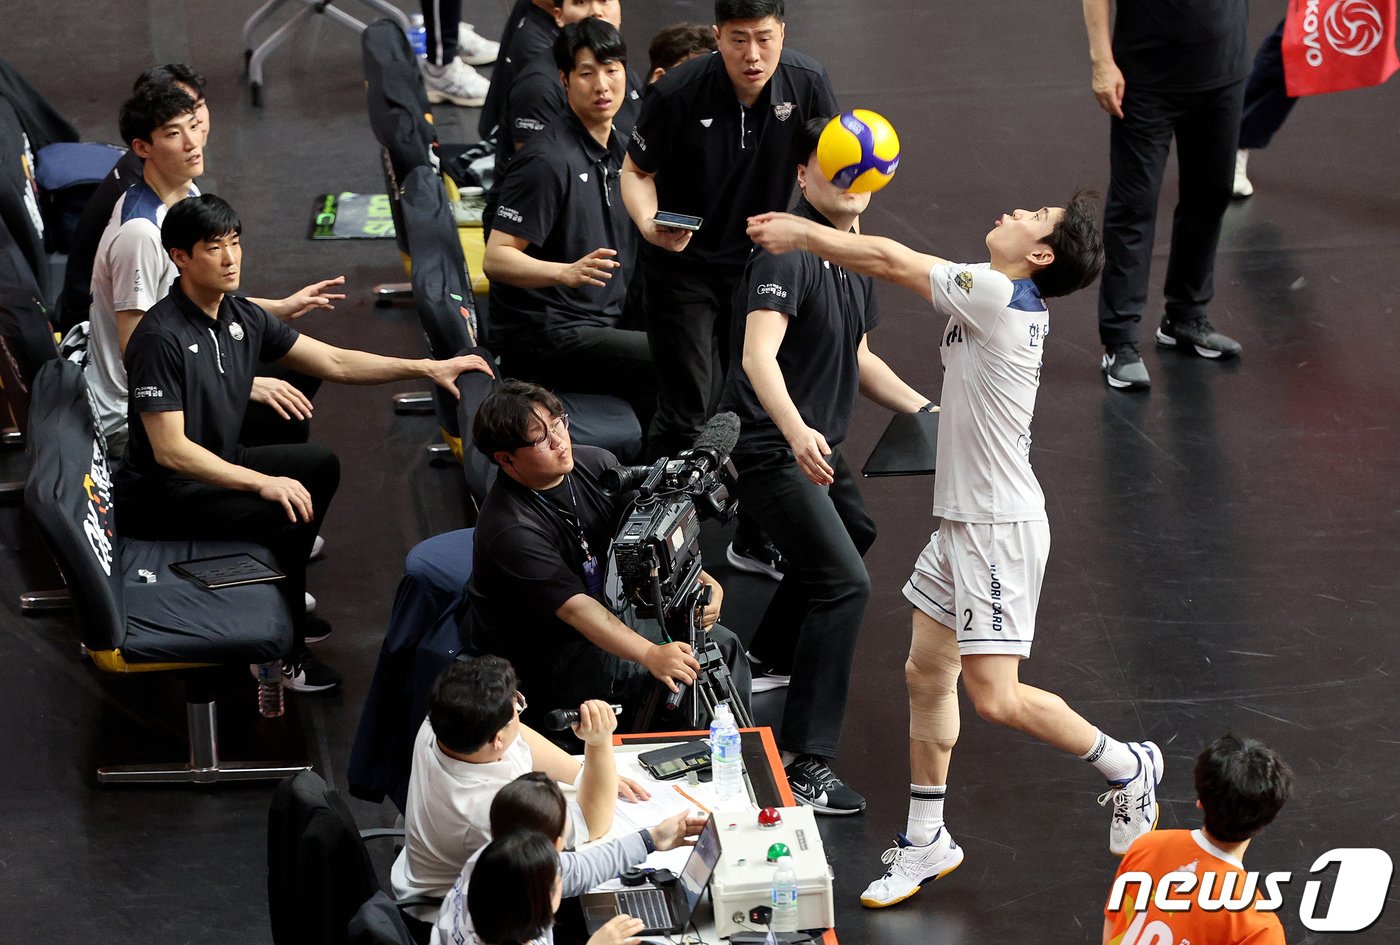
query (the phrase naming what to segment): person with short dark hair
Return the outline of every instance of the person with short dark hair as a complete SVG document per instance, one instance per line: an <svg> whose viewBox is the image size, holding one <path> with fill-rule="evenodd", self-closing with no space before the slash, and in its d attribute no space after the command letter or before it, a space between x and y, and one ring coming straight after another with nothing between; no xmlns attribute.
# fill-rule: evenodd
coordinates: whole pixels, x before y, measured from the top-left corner
<svg viewBox="0 0 1400 945"><path fill-rule="evenodd" d="M491 802L490 817L491 837L495 840L517 833L534 831L553 841L560 856L560 889L562 898L576 897L614 878L630 867L640 866L651 852L672 850L699 837L708 819L683 810L650 828L637 831L575 851L566 851L565 822L568 807L557 782L540 772L528 772L502 787ZM466 863L439 911L431 941L436 945L473 941L472 915L467 906L469 888L481 853L477 853Z"/></svg>
<svg viewBox="0 0 1400 945"><path fill-rule="evenodd" d="M201 114L202 90L176 78L172 84L162 84L154 69L137 81L137 92L123 105L120 117L121 135L143 163L142 176L118 197L97 247L92 269L87 375L99 424L107 440L109 454L119 457L127 439L127 378L121 358L126 342L145 311L165 296L177 272L161 242L160 229L168 208L177 201L200 193L194 182L204 171L204 150L209 131L207 105ZM281 300L253 298L252 302L279 319L293 319L313 309L328 309L345 295L327 292L345 280L339 277L314 283ZM255 383L249 396L287 418L303 420L311 415L311 402L304 392L284 379L261 377ZM193 73L187 68L175 64L162 68L172 75Z"/></svg>
<svg viewBox="0 0 1400 945"><path fill-rule="evenodd" d="M1136 839L1123 858L1116 873L1142 872L1152 877L1152 889L1165 874L1186 870L1197 878L1197 888L1190 896L1212 890L1214 897L1232 899L1242 897L1245 886L1243 858L1253 838L1272 822L1293 793L1293 772L1280 755L1257 740L1228 733L1216 739L1195 758L1194 775L1197 805L1203 812L1203 827L1192 830L1160 830ZM1107 944L1124 940L1132 928L1139 930L1131 942L1188 942L1218 945L1283 945L1286 938L1276 913L1249 908L1238 910L1192 908L1164 911L1153 898L1138 899L1142 891L1130 884L1121 904L1106 903L1102 941Z"/></svg>
<svg viewBox="0 0 1400 945"><path fill-rule="evenodd" d="M657 410L650 430L649 454L670 457L689 447L716 408L723 385L733 298L751 245L743 233L747 216L788 207L793 189L793 166L806 158L796 144L806 119L838 111L827 71L814 59L786 48L783 0L716 0L714 28L719 54L694 58L647 87L622 172L622 197L644 241L642 247L648 336L660 383ZM654 219L659 210L703 218L698 231L659 226Z"/></svg>
<svg viewBox="0 0 1400 945"><path fill-rule="evenodd" d="M831 771L842 727L857 639L871 590L863 556L875 539L875 527L840 448L846 435L858 392L886 408L907 413L933 408L926 397L906 384L868 347L868 335L880 322L872 278L847 272L814 252L773 255L760 249L750 255L733 315L731 367L720 406L740 417L740 436L731 456L739 474L734 490L741 504L769 536L789 566L749 645L749 658L755 661L755 690L789 687L778 741L794 796L824 814L855 814L864 808L865 800ZM800 197L791 212L818 225L845 232L854 228L871 195L843 191L823 176L815 153L827 117L809 118L799 139L803 157L795 166Z"/></svg>
<svg viewBox="0 0 1400 945"><path fill-rule="evenodd" d="M690 23L679 23L659 30L653 37L649 47L649 66L648 84L656 82L671 69L698 56L710 54L718 49L713 29L702 24Z"/></svg>
<svg viewBox="0 0 1400 945"><path fill-rule="evenodd" d="M479 407L472 434L474 446L499 467L499 474L482 504L474 536L474 569L468 584L468 607L463 629L463 647L506 657L515 667L536 715L596 697L624 705L624 723L635 731L638 711L659 682L672 690L694 682L700 667L687 642L671 641L656 621L638 619L628 605L610 603L604 590L608 550L625 506L624 497L603 491L602 473L619 462L604 449L572 445L564 406L550 391L530 382L508 380ZM739 698L748 701L750 671L736 636L717 624L723 603L722 588L702 569L699 580L711 588L712 597L700 620L725 655Z"/></svg>
<svg viewBox="0 0 1400 945"><path fill-rule="evenodd" d="M630 779L618 778L610 739L617 720L607 702L589 701L574 706L581 716L573 731L585 743L582 765L519 719L528 704L519 691L515 671L507 661L493 656L456 660L441 672L430 693L427 717L415 737L410 781L404 815L405 843L390 873L396 897L424 894L445 896L469 859L491 839L490 809L498 790L521 775L538 770L553 780L578 786L578 802L569 806L566 835L569 846L603 836L610 828L619 791L630 801L650 795ZM436 907L414 910L419 917L430 922L438 915Z"/></svg>
<svg viewBox="0 0 1400 945"><path fill-rule="evenodd" d="M555 85L562 80L568 113L530 140L509 167L498 189L499 201L482 268L491 280L491 315L488 344L501 360L503 373L570 392L614 394L630 401L645 428L654 407L656 385L647 335L624 324L625 304L636 257L636 234L616 189L626 141L613 124L626 98L626 46L618 30L604 19L586 18L566 25L554 45Z"/></svg>
<svg viewBox="0 0 1400 945"><path fill-rule="evenodd" d="M846 232L789 214L764 214L750 220L749 235L769 253L803 249L848 270L891 281L916 293L948 319L939 345L944 368L933 514L941 519L903 591L913 606L911 651L905 668L910 701L911 788L908 826L882 858L890 868L864 890L861 902L872 909L896 904L960 865L964 854L944 825L943 812L951 755L959 733L958 677L979 714L1090 762L1110 783L1101 803L1113 804L1109 849L1119 856L1157 821L1156 787L1163 770L1162 754L1154 743L1124 743L1107 737L1055 695L1019 681L1019 661L1029 656L1050 536L1044 497L1030 464L1030 429L1050 325L1046 298L1069 294L1092 283L1104 263L1093 194L1080 191L1062 207L1017 210L1001 215L985 239L991 261L970 266L917 252L891 239Z"/></svg>
<svg viewBox="0 0 1400 945"><path fill-rule="evenodd" d="M180 200L165 214L160 236L169 258L180 273L165 296L135 326L125 350L125 372L130 382L129 441L125 460L114 478L118 528L129 537L159 540L235 538L267 545L286 577L278 584L294 619L294 650L287 655L283 685L297 691L321 691L340 685L340 676L313 657L305 645L329 635L330 625L306 614L305 569L312 545L339 481L339 462L332 451L306 443L247 447L237 442L258 364L272 361L320 379L370 385L411 378L427 378L455 393L457 376L468 370L491 371L480 357L411 361L333 347L301 335L245 297L235 295L242 277L241 224L231 205L214 195L203 195ZM174 129L176 150L188 146L188 97L179 92L185 120Z"/></svg>
<svg viewBox="0 0 1400 945"><path fill-rule="evenodd" d="M471 937L453 940L476 945L553 945L554 914L562 901L559 854L546 836L530 831L524 831L491 841L481 852L480 859L467 895L462 928L468 930ZM641 940L633 936L645 927L643 921L624 914L613 918L588 939L587 945L635 945ZM433 943L447 945L447 941L437 937L435 928Z"/></svg>

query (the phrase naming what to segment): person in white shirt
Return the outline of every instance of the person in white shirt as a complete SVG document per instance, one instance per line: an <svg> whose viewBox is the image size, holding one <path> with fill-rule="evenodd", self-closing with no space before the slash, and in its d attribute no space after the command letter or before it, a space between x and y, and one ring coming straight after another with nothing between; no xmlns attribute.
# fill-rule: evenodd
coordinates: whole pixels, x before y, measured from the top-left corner
<svg viewBox="0 0 1400 945"><path fill-rule="evenodd" d="M617 718L605 701L583 702L575 732L585 745L583 764L521 722L518 715L526 706L510 663L498 657L484 656L452 663L435 682L429 697L428 716L416 737L405 811L405 845L391 869L391 882L396 899L419 894L445 896L459 876L464 864L491 839L489 813L493 798L505 784L530 771L540 771L557 781L578 786L577 803L571 803L566 834L570 846L603 836L610 829L618 796L630 801L649 797L649 792L628 778L618 778L611 742ZM419 917L431 922L437 916L437 907L418 909Z"/></svg>
<svg viewBox="0 0 1400 945"><path fill-rule="evenodd" d="M1102 269L1104 254L1093 195L1079 192L1062 208L1018 209L1000 216L986 238L990 262L968 266L914 251L894 240L845 232L782 213L750 218L748 234L767 251L807 250L849 270L894 282L916 292L948 320L939 341L944 369L933 514L942 518L903 591L914 606L912 641L905 672L910 700L911 803L908 827L882 859L890 868L864 891L861 902L868 907L892 906L960 865L964 855L942 822L950 756L960 730L956 689L959 675L978 714L1089 761L1110 781L1101 803L1114 803L1109 849L1120 855L1157 821L1156 785L1162 774L1162 754L1154 743L1124 743L1107 737L1054 694L1021 683L1018 662L1029 655L1049 539L1043 494L1030 466L1030 430L1049 320L1045 298L1069 294L1092 283Z"/></svg>

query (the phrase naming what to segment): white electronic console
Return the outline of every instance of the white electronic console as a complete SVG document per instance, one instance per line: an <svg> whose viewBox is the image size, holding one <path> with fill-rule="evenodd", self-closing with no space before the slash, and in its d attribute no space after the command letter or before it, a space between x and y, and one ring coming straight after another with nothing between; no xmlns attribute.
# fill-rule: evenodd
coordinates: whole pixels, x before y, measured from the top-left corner
<svg viewBox="0 0 1400 945"><path fill-rule="evenodd" d="M812 809L801 806L775 809L782 821L774 826L759 826L759 810L717 812L714 816L719 830L721 857L714 871L710 887L717 933L722 938L737 932L764 929L750 921L750 911L759 906L771 907L771 890L776 865L766 858L773 843L783 843L789 848L798 886L798 929L824 929L832 927L835 919L832 889L832 876Z"/></svg>

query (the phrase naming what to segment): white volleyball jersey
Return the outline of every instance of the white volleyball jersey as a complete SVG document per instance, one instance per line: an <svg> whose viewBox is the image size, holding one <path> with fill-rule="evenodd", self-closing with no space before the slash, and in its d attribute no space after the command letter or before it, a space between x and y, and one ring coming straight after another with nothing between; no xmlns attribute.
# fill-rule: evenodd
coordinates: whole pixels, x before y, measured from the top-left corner
<svg viewBox="0 0 1400 945"><path fill-rule="evenodd" d="M1013 280L984 264L935 266L930 271L933 307L950 318L940 343L944 371L933 514L949 520L978 523L1002 523L1046 520L1044 496L1030 465L1031 425L1040 375L1043 347L1049 332L1048 309L1031 279Z"/></svg>

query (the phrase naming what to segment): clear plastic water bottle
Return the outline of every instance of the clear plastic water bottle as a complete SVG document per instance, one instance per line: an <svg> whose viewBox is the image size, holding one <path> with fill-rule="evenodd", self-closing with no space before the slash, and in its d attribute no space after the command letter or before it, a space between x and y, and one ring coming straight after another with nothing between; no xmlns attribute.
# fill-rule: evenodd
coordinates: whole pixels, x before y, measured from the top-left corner
<svg viewBox="0 0 1400 945"><path fill-rule="evenodd" d="M797 875L793 867L791 855L785 855L778 858L773 877L771 896L771 904L772 914L770 928L775 932L796 932L798 927L798 896Z"/></svg>
<svg viewBox="0 0 1400 945"><path fill-rule="evenodd" d="M281 717L284 713L285 707L282 683L282 662L280 659L258 665L257 684L259 714L265 718Z"/></svg>
<svg viewBox="0 0 1400 945"><path fill-rule="evenodd" d="M410 26L407 33L414 54L420 58L425 58L427 54L425 20L421 13L413 13L410 18Z"/></svg>
<svg viewBox="0 0 1400 945"><path fill-rule="evenodd" d="M710 729L710 741L712 757L713 782L717 800L720 806L730 808L747 806L748 797L743 778L743 767L740 735L729 705L723 702L716 707Z"/></svg>

